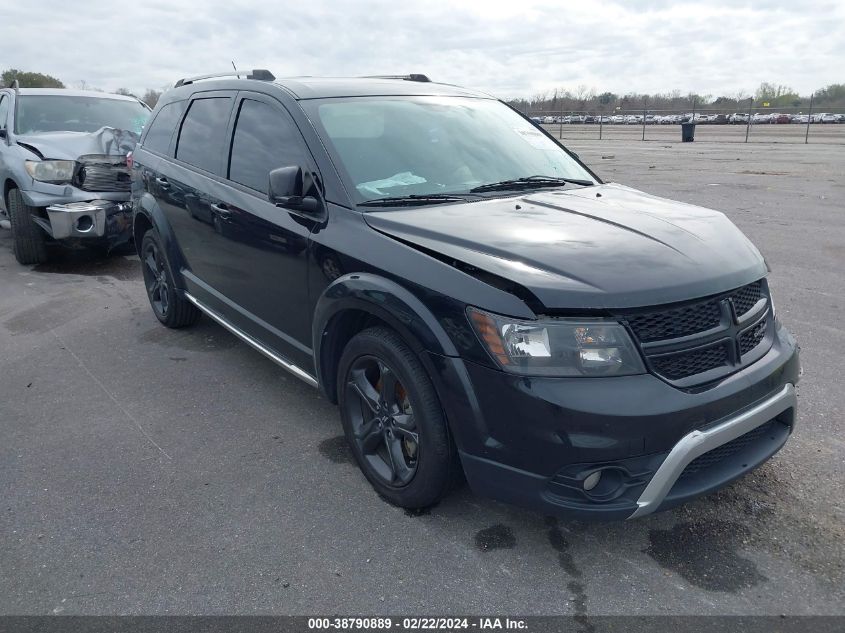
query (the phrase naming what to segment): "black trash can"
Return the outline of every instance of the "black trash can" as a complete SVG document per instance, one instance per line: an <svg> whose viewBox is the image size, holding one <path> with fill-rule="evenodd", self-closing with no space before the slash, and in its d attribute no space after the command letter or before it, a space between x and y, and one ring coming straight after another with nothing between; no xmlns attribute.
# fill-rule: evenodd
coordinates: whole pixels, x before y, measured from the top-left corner
<svg viewBox="0 0 845 633"><path fill-rule="evenodd" d="M691 122L686 122L681 124L682 132L682 142L694 142L694 137L695 123Z"/></svg>

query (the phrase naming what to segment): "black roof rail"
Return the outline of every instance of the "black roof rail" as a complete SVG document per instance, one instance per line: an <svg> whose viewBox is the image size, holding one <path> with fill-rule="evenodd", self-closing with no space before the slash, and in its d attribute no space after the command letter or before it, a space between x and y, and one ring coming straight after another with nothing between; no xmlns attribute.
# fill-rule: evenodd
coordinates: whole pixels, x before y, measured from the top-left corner
<svg viewBox="0 0 845 633"><path fill-rule="evenodd" d="M381 75L365 76L361 78L388 79L399 79L408 81L423 82L431 82L430 78L424 74L416 73L405 75Z"/></svg>
<svg viewBox="0 0 845 633"><path fill-rule="evenodd" d="M231 77L239 77L244 74L247 79L266 81L275 81L275 76L269 70L263 69L255 69L250 71L243 71L239 72L234 70L230 70L217 73L213 73L180 79L175 83L174 87L178 87L196 82L202 80L214 78Z"/></svg>

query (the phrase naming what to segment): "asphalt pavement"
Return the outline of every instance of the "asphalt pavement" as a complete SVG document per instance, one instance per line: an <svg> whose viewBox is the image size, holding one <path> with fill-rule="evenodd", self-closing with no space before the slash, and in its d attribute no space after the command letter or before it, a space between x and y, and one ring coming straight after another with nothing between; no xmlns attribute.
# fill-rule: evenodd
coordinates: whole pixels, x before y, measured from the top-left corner
<svg viewBox="0 0 845 633"><path fill-rule="evenodd" d="M172 331L159 325L147 304L136 256L95 257L69 252L47 266L23 267L14 262L8 230L0 235L0 614L487 614L845 614L845 464L845 394L841 355L845 349L845 151L835 145L693 144L580 141L570 146L603 177L657 194L722 210L760 247L772 269L770 281L780 318L799 339L805 372L799 390L799 427L782 452L761 468L725 490L675 510L624 523L596 524L559 520L476 497L464 486L432 510L416 515L388 505L375 494L353 463L343 442L337 407L204 317L192 330Z"/></svg>

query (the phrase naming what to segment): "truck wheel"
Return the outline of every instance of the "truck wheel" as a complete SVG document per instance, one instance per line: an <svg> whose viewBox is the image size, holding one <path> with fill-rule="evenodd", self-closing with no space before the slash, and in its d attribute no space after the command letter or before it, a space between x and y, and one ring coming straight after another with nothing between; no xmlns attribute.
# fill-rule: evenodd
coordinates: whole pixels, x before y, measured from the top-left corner
<svg viewBox="0 0 845 633"><path fill-rule="evenodd" d="M395 331L384 327L374 327L358 334L349 342L342 355L339 365L338 397L345 434L357 462L366 477L381 496L393 504L410 509L426 508L439 501L456 481L460 468L455 447L448 430L446 420L432 382L418 358Z"/></svg>
<svg viewBox="0 0 845 633"><path fill-rule="evenodd" d="M181 328L194 324L200 315L199 311L195 306L176 291L173 274L157 232L153 229L147 232L143 238L140 252L144 282L150 304L155 315L161 323L170 328Z"/></svg>
<svg viewBox="0 0 845 633"><path fill-rule="evenodd" d="M37 208L26 205L19 190L15 188L9 191L7 208L10 221L14 254L18 262L23 265L37 264L46 262L48 258L44 231L33 222L31 218L37 213Z"/></svg>

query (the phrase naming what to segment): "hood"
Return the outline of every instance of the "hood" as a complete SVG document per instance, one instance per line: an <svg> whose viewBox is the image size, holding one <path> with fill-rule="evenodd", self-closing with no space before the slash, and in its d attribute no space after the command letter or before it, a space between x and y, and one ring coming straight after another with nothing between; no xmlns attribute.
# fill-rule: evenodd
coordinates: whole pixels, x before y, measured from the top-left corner
<svg viewBox="0 0 845 633"><path fill-rule="evenodd" d="M79 156L90 155L125 155L134 148L140 137L133 132L109 127L104 127L92 133L76 132L49 132L15 136L15 141L20 145L28 146L35 149L44 159L67 160L76 160Z"/></svg>
<svg viewBox="0 0 845 633"><path fill-rule="evenodd" d="M460 204L365 212L364 218L372 228L402 241L516 283L531 292L546 309L594 308L599 309L648 306L697 298L733 289L765 276L767 268L762 256L746 237L720 212L660 198L615 183L590 187L532 193L525 196Z"/></svg>

